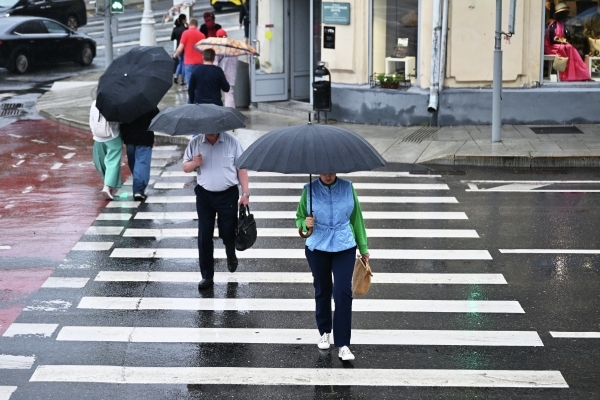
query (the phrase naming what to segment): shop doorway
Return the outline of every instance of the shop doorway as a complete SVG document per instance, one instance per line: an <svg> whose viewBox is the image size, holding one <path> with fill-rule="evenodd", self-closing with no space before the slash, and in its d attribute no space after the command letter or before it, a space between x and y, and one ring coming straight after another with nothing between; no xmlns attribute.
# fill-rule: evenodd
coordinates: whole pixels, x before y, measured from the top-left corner
<svg viewBox="0 0 600 400"><path fill-rule="evenodd" d="M251 94L251 102L257 102L284 101L289 100L310 101L311 67L311 2L304 0L250 0L250 42L260 54L254 59L250 66Z"/></svg>

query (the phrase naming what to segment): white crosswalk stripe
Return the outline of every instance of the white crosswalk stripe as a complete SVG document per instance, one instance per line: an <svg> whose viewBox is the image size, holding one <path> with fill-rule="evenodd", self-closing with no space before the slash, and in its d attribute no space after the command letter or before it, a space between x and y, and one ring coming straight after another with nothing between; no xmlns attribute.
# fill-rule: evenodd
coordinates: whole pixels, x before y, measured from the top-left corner
<svg viewBox="0 0 600 400"><path fill-rule="evenodd" d="M469 219L469 212L450 191L465 191L442 182L441 175L414 175L407 172L373 171L339 175L352 179L363 208L374 272L370 294L353 300L352 309L360 326L352 330L352 345L358 362L398 346L444 346L445 364L437 361L433 352L424 357L417 353L391 368L317 368L310 364L267 364L249 359L255 350L280 357L295 346L317 353L318 331L314 325L306 326L302 319L314 320L315 300L311 297L313 278L308 268L298 269L305 258L304 244L295 227L295 209L308 175L302 174L289 175L250 171L252 198L259 239L253 247L237 254L241 265L236 273L222 272L226 255L220 240L215 239L217 267L214 290L197 297L196 286L199 280L195 198L193 191L195 173L183 173L177 164L164 169L182 146L157 146L152 164L156 181L145 203L120 199L110 202L66 259L65 263L77 264L77 257L93 254L91 274L83 279L79 273L91 267L83 263L74 267L78 275L49 277L41 293L51 292L81 290L68 313L86 314L90 319L44 320L48 323L15 323L2 335L7 338L30 337L73 348L70 358L38 364L29 381L75 388L78 383L101 385L188 385L304 386L437 387L440 391L458 387L481 388L569 388L560 371L546 365L529 369L515 363L508 368L489 369L487 363L477 370L458 362L466 348L491 347L499 357L517 348L545 346L538 333L522 323L529 308L506 291L510 283L500 271L489 269L493 257ZM124 342L131 346L166 346L192 344L203 350L232 343L250 350L236 353L225 366L209 356L201 366L147 353L143 361L102 365L78 357L77 345L116 355ZM597 338L596 332L551 332L553 338ZM476 323L448 326L427 320L459 321L464 318L477 319ZM361 353L366 346L374 346L366 356ZM501 253L518 253L525 250L509 249ZM481 287L493 289L481 297ZM108 315L124 316L118 323ZM424 318L416 327L412 318ZM152 314L152 321L137 320ZM51 313L38 309L35 315ZM437 369L427 365L444 365Z"/></svg>

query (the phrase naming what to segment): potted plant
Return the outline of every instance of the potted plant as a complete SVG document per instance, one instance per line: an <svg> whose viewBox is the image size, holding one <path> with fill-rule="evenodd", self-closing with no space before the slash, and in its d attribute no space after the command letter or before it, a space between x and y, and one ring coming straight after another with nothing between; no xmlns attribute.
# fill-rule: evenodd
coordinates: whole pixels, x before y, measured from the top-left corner
<svg viewBox="0 0 600 400"><path fill-rule="evenodd" d="M386 74L380 73L382 74L377 74L376 78L379 83L381 88L398 89L400 82L404 81L404 74Z"/></svg>

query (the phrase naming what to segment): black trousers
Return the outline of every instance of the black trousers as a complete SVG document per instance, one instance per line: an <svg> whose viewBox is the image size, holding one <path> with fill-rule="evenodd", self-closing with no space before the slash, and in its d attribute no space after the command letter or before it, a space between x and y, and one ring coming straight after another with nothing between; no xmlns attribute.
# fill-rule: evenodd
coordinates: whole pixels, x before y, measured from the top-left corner
<svg viewBox="0 0 600 400"><path fill-rule="evenodd" d="M218 213L218 221L219 237L222 239L225 246L227 257L235 256L235 231L238 220L238 207L239 191L237 186L233 186L221 192L213 192L206 190L198 184L194 189L196 196L196 206L198 217L198 244L200 269L203 279L213 279L214 273L214 245L213 241L215 220Z"/></svg>

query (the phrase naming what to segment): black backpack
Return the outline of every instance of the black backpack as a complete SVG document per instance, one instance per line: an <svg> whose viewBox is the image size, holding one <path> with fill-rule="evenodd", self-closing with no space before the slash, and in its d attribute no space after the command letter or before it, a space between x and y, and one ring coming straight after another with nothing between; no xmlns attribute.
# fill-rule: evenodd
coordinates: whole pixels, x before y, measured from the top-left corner
<svg viewBox="0 0 600 400"><path fill-rule="evenodd" d="M250 212L249 207L240 204L239 211L239 215L238 224L236 230L235 246L238 251L243 251L251 247L255 243L257 236L257 230L255 221L253 216Z"/></svg>

